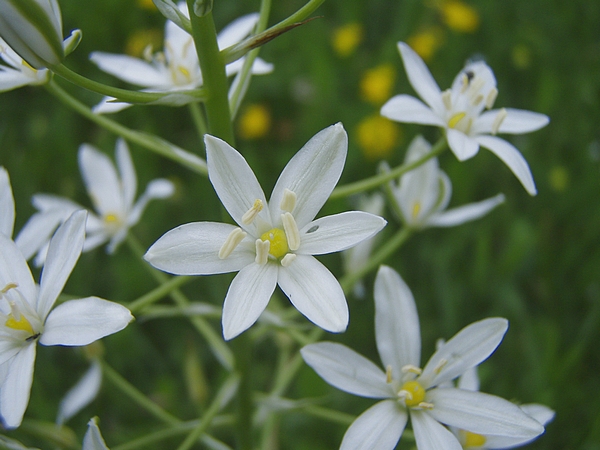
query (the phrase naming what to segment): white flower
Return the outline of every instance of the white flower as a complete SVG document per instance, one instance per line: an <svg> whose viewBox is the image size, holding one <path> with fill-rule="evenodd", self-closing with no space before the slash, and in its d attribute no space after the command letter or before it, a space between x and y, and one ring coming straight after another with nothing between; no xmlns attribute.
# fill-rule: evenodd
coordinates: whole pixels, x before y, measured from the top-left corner
<svg viewBox="0 0 600 450"><path fill-rule="evenodd" d="M15 218L15 206L9 175L5 168L0 166L0 233L4 234L6 237L11 238L12 236Z"/></svg>
<svg viewBox="0 0 600 450"><path fill-rule="evenodd" d="M67 393L60 403L57 418L57 425L61 425L67 421L95 399L100 389L102 380L102 372L101 365L98 359L93 359L89 368L84 375Z"/></svg>
<svg viewBox="0 0 600 450"><path fill-rule="evenodd" d="M86 225L86 238L83 251L88 251L108 241L107 252L112 253L125 238L129 229L139 222L142 213L148 202L153 199L166 198L172 195L174 188L170 181L163 179L155 179L149 183L143 195L134 203L137 187L137 178L126 142L119 139L116 146L116 158L118 171L108 157L86 143L79 148L79 165L87 190L97 214L89 213ZM74 211L85 208L66 198L45 194L35 194L32 201L39 212L33 215L18 235L16 241L27 259L38 251L36 263L41 264L44 260L49 238L57 226L66 220Z"/></svg>
<svg viewBox="0 0 600 450"><path fill-rule="evenodd" d="M499 157L511 170L530 194L535 196L536 190L529 166L519 151L513 145L495 136L498 133L522 134L542 128L549 122L549 118L543 114L510 108L491 110L497 95L496 81L492 71L486 64L480 61L468 63L455 79L451 88L442 93L422 59L405 43L399 41L398 45L409 81L415 90L426 104L409 95L398 95L389 100L381 109L382 115L398 122L415 123L438 126L445 129L448 145L460 161L471 158L477 153L480 146L487 148Z"/></svg>
<svg viewBox="0 0 600 450"><path fill-rule="evenodd" d="M447 206L450 200L452 188L450 179L439 167L437 158L431 158L419 167L403 175L397 183L390 183L391 189L402 217L401 218L407 226L414 228L435 227L447 227L459 225L466 222L480 218L504 201L504 195L500 194L486 200L447 210ZM405 164L421 159L431 151L431 145L421 136L417 136L410 144L405 159Z"/></svg>
<svg viewBox="0 0 600 450"><path fill-rule="evenodd" d="M109 450L100 432L98 425L96 416L88 422L88 430L84 438L82 450Z"/></svg>
<svg viewBox="0 0 600 450"><path fill-rule="evenodd" d="M239 226L220 223L204 222L185 224L166 233L147 252L145 259L159 269L179 275L204 275L240 271L232 282L224 302L222 318L224 339L231 339L251 326L265 308L277 284L281 287L294 306L311 321L328 331L340 332L345 330L348 320L348 310L344 294L337 280L313 255L327 254L347 249L372 236L386 225L384 219L367 213L352 211L313 220L329 196L341 175L347 152L347 135L341 124L336 124L318 133L291 159L279 177L268 203L254 174L242 155L223 141L211 136L205 137L209 178L225 208Z"/></svg>
<svg viewBox="0 0 600 450"><path fill-rule="evenodd" d="M173 91L199 88L203 82L193 38L174 23L168 19L165 29L164 52L151 55L149 50L146 60L124 55L112 54L100 52L93 52L90 56L91 61L98 65L100 69L134 85L140 86L152 91ZM259 14L255 13L238 18L222 30L217 37L219 48L224 49L237 43L251 33L259 18ZM97 113L110 113L119 111L131 105L125 103L112 101L112 98L106 98L92 110ZM273 66L258 57L253 63L252 74L264 74L269 73L273 70ZM228 76L235 74L242 68L244 57L226 66L226 71ZM179 9L187 15L188 11L185 2L180 2Z"/></svg>
<svg viewBox="0 0 600 450"><path fill-rule="evenodd" d="M27 85L39 85L47 83L50 78L50 72L46 69L35 69L25 61L11 48L0 38L0 58L4 64L0 65L0 92L4 92Z"/></svg>
<svg viewBox="0 0 600 450"><path fill-rule="evenodd" d="M413 297L408 287L393 269L381 266L375 282L375 325L377 349L386 370L382 371L373 363L344 345L328 342L306 345L301 351L303 358L325 381L341 390L364 397L384 399L360 415L347 430L341 445L341 449L382 450L395 448L410 416L418 450L461 450L460 443L443 424L480 434L531 439L543 432L543 427L514 404L493 395L440 386L487 359L501 341L508 327L507 320L500 318L492 318L473 323L462 330L435 352L423 369L419 369L421 348L419 321Z"/></svg>
<svg viewBox="0 0 600 450"><path fill-rule="evenodd" d="M37 341L44 345L82 346L123 329L133 318L128 309L116 303L94 297L67 301L52 309L80 254L83 245L86 211L77 211L59 228L50 242L47 259L43 269L39 288L35 283L26 261L15 244L4 235L0 234L0 321L0 414L7 429L20 426L29 399L33 375Z"/></svg>

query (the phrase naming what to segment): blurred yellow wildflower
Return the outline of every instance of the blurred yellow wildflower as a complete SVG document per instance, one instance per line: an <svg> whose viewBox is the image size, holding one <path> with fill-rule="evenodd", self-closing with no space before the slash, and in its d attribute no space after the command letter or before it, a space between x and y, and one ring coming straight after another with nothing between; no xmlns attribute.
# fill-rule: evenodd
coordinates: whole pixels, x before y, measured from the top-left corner
<svg viewBox="0 0 600 450"><path fill-rule="evenodd" d="M136 57L142 57L146 48L150 46L150 49L161 48L163 44L163 35L161 30L152 28L154 29L133 30L133 33L128 38L126 42L124 52L128 55Z"/></svg>
<svg viewBox="0 0 600 450"><path fill-rule="evenodd" d="M153 2L153 0L137 0L137 3L140 8L150 10L156 10L156 8Z"/></svg>
<svg viewBox="0 0 600 450"><path fill-rule="evenodd" d="M354 22L353 23L349 23L337 28L334 32L332 38L332 45L335 52L341 57L346 57L352 54L363 38L364 32L362 25Z"/></svg>
<svg viewBox="0 0 600 450"><path fill-rule="evenodd" d="M392 65L388 64L383 64L366 71L361 80L360 85L361 97L367 101L376 105L381 105L390 98L392 90L394 86L395 76L395 71Z"/></svg>
<svg viewBox="0 0 600 450"><path fill-rule="evenodd" d="M357 127L357 136L358 142L366 158L370 160L379 160L387 158L392 152L393 148L398 144L401 137L401 131L397 124L379 115L373 115L362 120Z"/></svg>
<svg viewBox="0 0 600 450"><path fill-rule="evenodd" d="M459 0L450 0L442 2L441 6L441 11L444 21L448 27L455 31L463 33L471 33L477 30L479 26L479 16L476 10L469 5Z"/></svg>
<svg viewBox="0 0 600 450"><path fill-rule="evenodd" d="M569 181L569 174L566 168L562 166L555 166L550 170L549 175L549 183L552 188L553 189L558 192L562 192L568 187Z"/></svg>
<svg viewBox="0 0 600 450"><path fill-rule="evenodd" d="M240 118L238 128L240 137L244 139L258 139L265 136L269 132L271 124L271 117L269 109L265 106L261 104L251 104L244 110Z"/></svg>
<svg viewBox="0 0 600 450"><path fill-rule="evenodd" d="M407 39L407 44L426 62L430 60L433 55L441 45L443 40L442 31L436 27L431 27L415 34Z"/></svg>
<svg viewBox="0 0 600 450"><path fill-rule="evenodd" d="M529 48L524 44L518 44L513 47L512 54L512 60L515 67L519 69L524 69L528 68L531 64L531 52Z"/></svg>

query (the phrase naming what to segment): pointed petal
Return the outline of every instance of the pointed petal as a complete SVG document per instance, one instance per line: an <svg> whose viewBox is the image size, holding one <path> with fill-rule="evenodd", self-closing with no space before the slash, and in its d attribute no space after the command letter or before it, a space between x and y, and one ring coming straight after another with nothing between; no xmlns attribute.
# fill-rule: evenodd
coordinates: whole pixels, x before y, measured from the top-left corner
<svg viewBox="0 0 600 450"><path fill-rule="evenodd" d="M479 379L478 374L477 367L472 367L474 368L469 369L463 373L460 377L458 381L457 388L461 389L473 391L479 391Z"/></svg>
<svg viewBox="0 0 600 450"><path fill-rule="evenodd" d="M251 13L235 20L229 24L219 32L217 36L218 46L221 50L233 45L239 42L251 33L259 19L260 15L257 13Z"/></svg>
<svg viewBox="0 0 600 450"><path fill-rule="evenodd" d="M555 415L555 411L548 407L544 405L540 404L524 404L519 406L525 413L533 418L543 425L545 425L552 421Z"/></svg>
<svg viewBox="0 0 600 450"><path fill-rule="evenodd" d="M428 391L427 401L433 403L434 407L428 412L431 416L442 423L475 433L485 435L498 435L514 437L533 438L544 432L544 427L538 422L526 414L517 406L510 402L499 397L483 393L452 388L438 388Z"/></svg>
<svg viewBox="0 0 600 450"><path fill-rule="evenodd" d="M403 123L412 123L445 127L446 124L431 108L412 96L401 94L393 97L382 106L380 113L381 115L395 121Z"/></svg>
<svg viewBox="0 0 600 450"><path fill-rule="evenodd" d="M36 349L35 343L31 343L23 348L12 360L8 362L8 372L6 377L0 388L0 411L4 424L6 428L17 428L21 423L26 409L28 405L33 377Z"/></svg>
<svg viewBox="0 0 600 450"><path fill-rule="evenodd" d="M103 52L94 52L90 54L90 60L98 66L101 70L127 82L138 86L147 87L161 87L170 85L170 79L166 67L156 66L140 59L125 55L105 53Z"/></svg>
<svg viewBox="0 0 600 450"><path fill-rule="evenodd" d="M22 342L16 342L14 339L6 338L3 335L0 339L0 366L13 357L23 348Z"/></svg>
<svg viewBox="0 0 600 450"><path fill-rule="evenodd" d="M122 202L126 209L130 209L132 206L135 198L137 186L137 178L129 150L125 140L120 138L117 142L115 155L120 175L121 186Z"/></svg>
<svg viewBox="0 0 600 450"><path fill-rule="evenodd" d="M88 430L85 435L84 438L82 450L109 450L100 432L97 422L97 418L92 418L88 423Z"/></svg>
<svg viewBox="0 0 600 450"><path fill-rule="evenodd" d="M409 364L419 368L420 363L421 341L418 315L414 298L409 288L396 271L387 266L381 266L376 276L374 289L375 309L375 327L377 348L381 359L385 367L391 366L393 376L397 379L402 375L401 368Z"/></svg>
<svg viewBox="0 0 600 450"><path fill-rule="evenodd" d="M418 450L462 450L462 446L456 438L450 431L435 420L425 411L411 410L411 419L412 427L414 432Z"/></svg>
<svg viewBox="0 0 600 450"><path fill-rule="evenodd" d="M15 242L23 254L26 260L29 260L32 256L43 248L47 244L57 228L65 219L64 211L59 209L55 209L33 214L21 230L15 239Z"/></svg>
<svg viewBox="0 0 600 450"><path fill-rule="evenodd" d="M175 192L175 187L171 181L164 179L154 179L147 185L146 189L142 195L131 209L127 218L127 225L130 227L138 223L145 208L150 201L154 199L162 199L170 197Z"/></svg>
<svg viewBox="0 0 600 450"><path fill-rule="evenodd" d="M469 324L437 350L427 363L419 379L428 388L453 379L461 375L466 371L484 361L497 348L508 328L508 321L503 318L489 318Z"/></svg>
<svg viewBox="0 0 600 450"><path fill-rule="evenodd" d="M276 286L278 269L275 264L269 263L261 265L254 263L245 267L236 275L229 288L223 307L222 319L223 333L225 340L229 340L235 337L253 325L266 307Z"/></svg>
<svg viewBox="0 0 600 450"><path fill-rule="evenodd" d="M128 103L115 101L116 99L113 97L104 97L99 103L92 107L92 112L96 114L106 114L115 113L123 110L132 106L132 105Z"/></svg>
<svg viewBox="0 0 600 450"><path fill-rule="evenodd" d="M430 217L427 222L428 226L447 227L455 226L478 219L484 216L498 205L504 202L505 198L503 194L498 194L497 196L478 202L469 204L456 208L450 209Z"/></svg>
<svg viewBox="0 0 600 450"><path fill-rule="evenodd" d="M359 396L371 398L391 398L394 394L391 385L386 383L386 374L372 362L344 345L331 342L321 342L314 344L309 344L301 349L302 356L306 363L310 366L329 384L343 391Z"/></svg>
<svg viewBox="0 0 600 450"><path fill-rule="evenodd" d="M409 81L412 86L422 99L439 115L444 109L439 87L432 76L429 70L421 58L406 44L402 42L398 42L398 46Z"/></svg>
<svg viewBox="0 0 600 450"><path fill-rule="evenodd" d="M312 256L304 255L298 255L289 266L279 268L278 283L291 302L301 313L318 326L330 332L342 332L346 329L349 318L348 308L344 294L338 281L327 268Z"/></svg>
<svg viewBox="0 0 600 450"><path fill-rule="evenodd" d="M289 189L297 195L296 204L292 213L300 229L312 221L327 199L340 178L346 158L348 141L346 132L340 122L321 131L311 138L303 147L288 163L282 172L273 190L269 203L272 219L277 220L283 212L280 207L285 189Z"/></svg>
<svg viewBox="0 0 600 450"><path fill-rule="evenodd" d="M243 242L225 259L220 259L218 255L221 248L226 241L230 233L237 227L227 224L208 222L196 222L182 225L166 233L150 247L143 258L155 267L166 272L181 275L204 275L230 272L239 270L255 261L254 248L249 249L245 244L253 247L254 243L248 238Z"/></svg>
<svg viewBox="0 0 600 450"><path fill-rule="evenodd" d="M2 167L0 167L0 233L4 233L8 238L12 238L15 216L15 208L13 195L8 172Z"/></svg>
<svg viewBox="0 0 600 450"><path fill-rule="evenodd" d="M57 424L61 425L66 422L94 400L100 388L102 379L102 371L98 361L93 361L84 375L67 393L60 403L57 419Z"/></svg>
<svg viewBox="0 0 600 450"><path fill-rule="evenodd" d="M346 432L341 445L340 450L393 450L396 446L403 432L407 422L408 416L406 412L398 407L397 403L391 400L387 400L378 403L368 409L363 413L354 421Z"/></svg>
<svg viewBox="0 0 600 450"><path fill-rule="evenodd" d="M74 211L85 208L78 204L67 198L49 194L36 194L32 196L32 203L34 207L42 212L58 209L59 210L63 210L65 215L65 221Z"/></svg>
<svg viewBox="0 0 600 450"><path fill-rule="evenodd" d="M310 223L300 230L301 244L297 253L315 255L325 254L344 250L350 248L367 239L373 236L383 228L387 222L381 217L361 211L351 211L320 218Z"/></svg>
<svg viewBox="0 0 600 450"><path fill-rule="evenodd" d="M0 232L0 289L4 289L8 284L17 284L19 290L27 302L34 308L37 295L37 289L28 265L20 251L14 242Z"/></svg>
<svg viewBox="0 0 600 450"><path fill-rule="evenodd" d="M504 108L507 114L503 120L497 132L499 133L522 134L535 131L546 126L549 122L549 117L543 114L529 111L510 108ZM482 113L473 124L472 134L488 134L492 132L492 126L500 110L495 109Z"/></svg>
<svg viewBox="0 0 600 450"><path fill-rule="evenodd" d="M79 162L81 173L85 183L87 191L97 212L102 216L109 214L117 214L122 215L124 210L120 186L120 182L115 168L111 160L104 154L100 152L90 145L84 144L79 148Z"/></svg>
<svg viewBox="0 0 600 450"><path fill-rule="evenodd" d="M476 155L479 149L478 141L460 131L448 127L447 132L447 137L448 145L459 161L464 161L471 158Z"/></svg>
<svg viewBox="0 0 600 450"><path fill-rule="evenodd" d="M205 135L205 140L209 178L219 198L233 219L245 230L254 236L258 235L256 223L262 221L271 224L268 206L264 193L254 173L242 155L224 141L210 135ZM257 199L263 203L263 208L254 221L248 225L242 223L242 216L251 209Z"/></svg>
<svg viewBox="0 0 600 450"><path fill-rule="evenodd" d="M489 136L481 135L476 138L480 145L491 151L502 160L519 180L530 195L536 195L537 192L531 171L527 162L518 149L511 144L504 140L493 136Z"/></svg>
<svg viewBox="0 0 600 450"><path fill-rule="evenodd" d="M4 69L0 69L0 92L4 92L19 88L31 84L37 84L34 79L31 78L21 72L17 70Z"/></svg>
<svg viewBox="0 0 600 450"><path fill-rule="evenodd" d="M76 212L63 224L58 229L50 242L45 264L41 274L38 302L36 309L42 321L47 316L58 296L61 292L79 257L83 247L87 212L83 210Z"/></svg>

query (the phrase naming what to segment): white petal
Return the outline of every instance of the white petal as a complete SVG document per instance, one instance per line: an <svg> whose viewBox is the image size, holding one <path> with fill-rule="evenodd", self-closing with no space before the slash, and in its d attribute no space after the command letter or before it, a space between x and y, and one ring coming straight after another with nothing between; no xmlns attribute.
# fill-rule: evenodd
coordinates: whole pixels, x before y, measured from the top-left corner
<svg viewBox="0 0 600 450"><path fill-rule="evenodd" d="M147 185L146 189L142 195L131 209L127 218L127 223L130 227L138 223L143 212L143 211L149 202L154 199L162 199L170 197L175 192L175 187L171 181L164 179L154 179Z"/></svg>
<svg viewBox="0 0 600 450"><path fill-rule="evenodd" d="M350 248L367 239L373 236L383 228L387 222L381 217L361 211L351 211L320 218L310 223L300 230L301 244L297 253L316 255L325 254L344 250Z"/></svg>
<svg viewBox="0 0 600 450"><path fill-rule="evenodd" d="M19 88L31 84L38 84L33 82L36 81L23 73L17 70L3 69L5 70L0 69L1 70L0 75L0 92L4 92Z"/></svg>
<svg viewBox="0 0 600 450"><path fill-rule="evenodd" d="M67 421L94 400L100 388L102 379L102 372L101 367L98 361L93 361L88 370L80 380L67 393L60 403L57 419L57 424L61 425Z"/></svg>
<svg viewBox="0 0 600 450"><path fill-rule="evenodd" d="M393 450L396 446L405 428L408 418L406 411L400 409L396 402L391 400L387 400L378 403L368 409L363 413L354 421L346 432L341 445L340 450Z"/></svg>
<svg viewBox="0 0 600 450"><path fill-rule="evenodd" d="M508 320L501 318L488 318L468 325L440 347L428 361L420 377L421 382L428 388L453 379L461 375L467 370L477 365L486 359L497 348L508 328Z"/></svg>
<svg viewBox="0 0 600 450"><path fill-rule="evenodd" d="M260 220L270 224L271 220L267 202L263 191L251 168L241 154L224 141L210 135L205 135L205 140L209 178L216 192L224 206L235 221L253 236L257 236L256 223ZM263 209L252 223L248 225L242 223L242 216L251 209L257 199L263 203Z"/></svg>
<svg viewBox="0 0 600 450"><path fill-rule="evenodd" d="M472 367L474 368L469 369L462 374L459 379L457 387L461 389L475 391L479 391L479 379L478 374L477 367Z"/></svg>
<svg viewBox="0 0 600 450"><path fill-rule="evenodd" d="M464 223L478 219L484 216L498 205L504 202L505 198L503 194L498 194L497 196L478 202L451 209L432 216L427 221L429 226L446 227L456 226Z"/></svg>
<svg viewBox="0 0 600 450"><path fill-rule="evenodd" d="M382 116L389 118L391 120L403 123L412 123L445 127L445 123L431 108L412 96L401 94L393 97L383 105L380 112Z"/></svg>
<svg viewBox="0 0 600 450"><path fill-rule="evenodd" d="M157 87L168 86L170 83L170 78L165 67L156 66L140 59L125 55L105 53L103 52L93 52L90 56L90 60L98 66L103 71L132 84L144 87Z"/></svg>
<svg viewBox="0 0 600 450"><path fill-rule="evenodd" d="M456 438L450 431L435 420L425 411L411 410L411 419L412 427L414 432L418 450L462 450L462 446Z"/></svg>
<svg viewBox="0 0 600 450"><path fill-rule="evenodd" d="M13 339L6 338L3 335L0 339L0 366L13 357L23 348L22 342L18 342Z"/></svg>
<svg viewBox="0 0 600 450"><path fill-rule="evenodd" d="M549 117L543 114L529 111L509 108L505 108L507 115L503 120L498 130L498 133L522 134L535 131L546 126L549 122ZM488 134L492 132L492 126L499 112L499 109L487 111L480 115L474 123L472 130L474 134Z"/></svg>
<svg viewBox="0 0 600 450"><path fill-rule="evenodd" d="M537 192L531 171L527 162L519 151L513 145L502 139L492 136L487 136L481 135L476 138L480 145L491 151L502 160L519 180L530 195L536 195Z"/></svg>
<svg viewBox="0 0 600 450"><path fill-rule="evenodd" d="M0 233L4 233L4 235L10 238L12 237L15 217L15 208L13 195L8 172L2 167L0 167Z"/></svg>
<svg viewBox="0 0 600 450"><path fill-rule="evenodd" d="M398 379L402 376L401 368L407 365L420 366L421 339L420 334L419 319L414 298L409 288L399 275L391 267L381 266L376 276L374 289L375 309L375 326L377 347L381 359L385 367L391 366L393 378Z"/></svg>
<svg viewBox="0 0 600 450"><path fill-rule="evenodd" d="M278 269L275 264L269 263L261 265L254 263L245 267L236 275L229 288L224 302L222 316L223 334L226 341L235 337L253 325L266 307L276 286Z"/></svg>
<svg viewBox="0 0 600 450"><path fill-rule="evenodd" d="M119 139L116 144L116 150L115 154L118 168L119 169L121 185L122 190L121 191L124 206L128 209L132 207L135 198L137 186L137 177L126 141L123 139Z"/></svg>
<svg viewBox="0 0 600 450"><path fill-rule="evenodd" d="M372 362L344 345L331 342L321 342L305 346L300 350L304 361L310 366L329 384L343 391L359 396L373 398L391 398L394 394L391 385L386 383L386 374Z"/></svg>
<svg viewBox="0 0 600 450"><path fill-rule="evenodd" d="M89 421L88 426L88 430L85 435L84 438L82 450L109 450L100 432L97 422L97 418L94 418Z"/></svg>
<svg viewBox="0 0 600 450"><path fill-rule="evenodd" d="M421 58L406 44L402 42L398 42L398 46L409 81L414 89L425 102L438 114L442 112L444 107L441 96L441 92L437 84L433 78L429 70Z"/></svg>
<svg viewBox="0 0 600 450"><path fill-rule="evenodd" d="M65 215L65 221L74 211L85 208L80 205L67 198L49 194L36 194L32 196L32 203L34 207L42 212L58 209L59 210L63 210Z"/></svg>
<svg viewBox="0 0 600 450"><path fill-rule="evenodd" d="M282 172L273 190L269 203L272 219L279 218L283 212L280 208L285 189L289 189L297 195L296 204L292 213L300 229L312 221L327 199L340 178L346 158L348 141L347 134L340 122L321 131L311 138L303 147L288 163Z"/></svg>
<svg viewBox="0 0 600 450"><path fill-rule="evenodd" d="M538 422L526 414L517 406L510 402L499 397L479 392L450 388L439 388L428 391L426 399L435 405L428 413L437 420L445 424L475 433L485 435L499 435L520 438L533 438L544 432L544 427Z"/></svg>
<svg viewBox="0 0 600 450"><path fill-rule="evenodd" d="M73 213L71 217L59 227L50 242L45 264L41 274L39 295L36 309L40 318L43 320L48 314L58 296L61 292L79 257L83 247L87 212L83 210Z"/></svg>
<svg viewBox="0 0 600 450"><path fill-rule="evenodd" d="M56 209L52 209L46 211L37 213L31 216L28 221L21 230L15 239L15 242L23 254L26 260L29 260L35 253L39 252L42 248L48 244L51 237L59 225L66 219L64 210Z"/></svg>
<svg viewBox="0 0 600 450"><path fill-rule="evenodd" d="M220 250L230 233L237 227L227 224L208 222L196 222L182 225L166 233L151 246L143 258L157 268L163 271L179 275L202 275L224 273L236 271L254 262L255 256L253 248L249 249L242 242L226 259L220 259L218 255ZM251 246L254 247L254 242L250 242Z"/></svg>
<svg viewBox="0 0 600 450"><path fill-rule="evenodd" d="M538 404L524 404L519 406L525 413L533 418L543 425L545 425L554 419L555 413L552 409L544 405Z"/></svg>
<svg viewBox="0 0 600 450"><path fill-rule="evenodd" d="M217 38L219 49L224 49L237 43L249 35L258 21L260 16L258 13L251 13L235 20L229 24L218 33Z"/></svg>
<svg viewBox="0 0 600 450"><path fill-rule="evenodd" d="M104 97L99 103L92 107L92 112L96 114L106 114L115 113L123 110L132 106L132 105L128 103L115 101L116 99L113 97Z"/></svg>
<svg viewBox="0 0 600 450"><path fill-rule="evenodd" d="M85 183L87 191L97 212L102 216L109 214L122 214L124 210L119 178L112 162L106 155L100 152L90 145L84 144L80 146L78 155L81 173Z"/></svg>
<svg viewBox="0 0 600 450"><path fill-rule="evenodd" d="M295 307L311 321L321 328L331 332L342 332L346 329L349 318L348 308L344 294L338 281L324 265L311 256L305 255L297 255L290 265L279 269L278 282L280 286Z"/></svg>
<svg viewBox="0 0 600 450"><path fill-rule="evenodd" d="M6 377L0 388L0 411L4 424L6 428L16 428L21 424L24 413L28 405L33 377L36 349L35 343L31 343L23 348L12 360L8 362L8 372Z"/></svg>
<svg viewBox="0 0 600 450"><path fill-rule="evenodd" d="M20 292L31 306L35 308L35 303L37 296L37 289L29 268L22 254L14 242L0 232L0 289L4 289L8 284L17 284Z"/></svg>
<svg viewBox="0 0 600 450"><path fill-rule="evenodd" d="M459 161L464 161L476 155L479 149L478 141L455 129L449 128L447 130L447 137L448 145Z"/></svg>

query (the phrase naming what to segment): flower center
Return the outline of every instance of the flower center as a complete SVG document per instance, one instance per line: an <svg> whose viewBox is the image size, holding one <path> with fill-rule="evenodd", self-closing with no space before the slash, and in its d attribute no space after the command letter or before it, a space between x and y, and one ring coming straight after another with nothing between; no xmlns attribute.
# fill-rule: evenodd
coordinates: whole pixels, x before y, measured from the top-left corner
<svg viewBox="0 0 600 450"><path fill-rule="evenodd" d="M13 329L26 331L32 335L36 334L35 333L31 324L23 314L19 314L18 320L12 312L8 317L8 318L5 324L8 327Z"/></svg>
<svg viewBox="0 0 600 450"><path fill-rule="evenodd" d="M463 447L465 448L476 447L480 447L486 444L486 438L482 435L463 430L461 430L461 434L463 439Z"/></svg>
<svg viewBox="0 0 600 450"><path fill-rule="evenodd" d="M426 391L419 382L412 380L404 383L398 394L401 398L402 396L407 407L411 407L420 406L420 404L424 402L425 396Z"/></svg>
<svg viewBox="0 0 600 450"><path fill-rule="evenodd" d="M279 228L274 228L262 234L260 238L263 241L270 241L269 254L278 259L284 256L289 251L288 242L285 231Z"/></svg>
<svg viewBox="0 0 600 450"><path fill-rule="evenodd" d="M9 299L7 293L12 290L19 296L21 295L17 288L19 286L15 283L8 283L0 292L0 297L5 297L11 310L11 312L6 316L5 326L14 330L24 331L28 334L27 341L40 335L34 329L31 323L21 311L16 301Z"/></svg>

